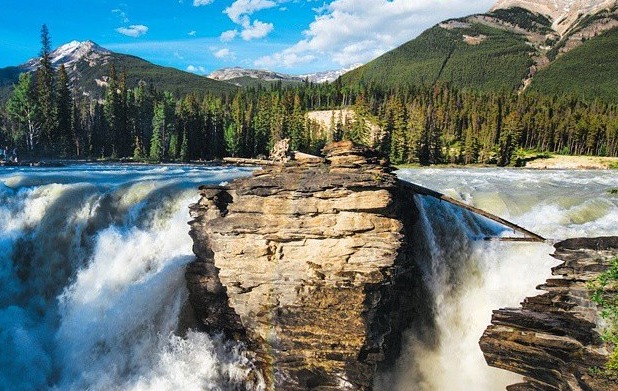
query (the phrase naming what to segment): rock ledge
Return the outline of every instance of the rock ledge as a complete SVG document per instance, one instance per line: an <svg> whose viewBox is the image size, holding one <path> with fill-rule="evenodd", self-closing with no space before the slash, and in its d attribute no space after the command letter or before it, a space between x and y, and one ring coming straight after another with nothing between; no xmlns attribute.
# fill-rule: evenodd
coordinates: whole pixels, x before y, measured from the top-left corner
<svg viewBox="0 0 618 391"><path fill-rule="evenodd" d="M524 376L524 383L510 386L507 390L618 390L618 384L591 374L591 367L602 367L607 361L609 353L608 348L601 338L598 327L602 323L597 306L591 299L586 283L595 278L608 267L610 261L618 252L618 237L570 239L556 244L554 257L564 262L552 269L552 273L563 278L550 279L538 288L547 292L538 296L526 298L520 308L507 308L494 311L492 325L487 328L480 340L481 348L489 365L508 370Z"/></svg>

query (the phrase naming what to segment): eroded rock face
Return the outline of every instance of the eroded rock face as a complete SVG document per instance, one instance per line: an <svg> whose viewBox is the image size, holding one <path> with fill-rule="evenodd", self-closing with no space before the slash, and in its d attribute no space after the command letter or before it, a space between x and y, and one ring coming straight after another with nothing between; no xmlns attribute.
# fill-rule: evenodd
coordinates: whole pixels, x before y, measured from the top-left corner
<svg viewBox="0 0 618 391"><path fill-rule="evenodd" d="M191 233L197 258L186 270L191 303L202 327L207 330L225 332L229 337L244 341L253 352L270 388L285 390L370 389L377 365L396 359L401 333L412 317L412 263L403 238L416 217L416 209L410 197L398 197L398 182L385 163L366 149L341 141L325 148L326 160L308 159L255 172L253 177L241 179L223 187L201 187L201 200L192 209Z"/></svg>
<svg viewBox="0 0 618 391"><path fill-rule="evenodd" d="M521 308L508 308L494 311L492 322L480 339L481 348L489 365L504 369L523 375L526 382L507 388L511 391L523 390L618 390L618 384L591 375L591 368L603 366L607 361L609 352L599 333L599 310L592 300L585 283L595 278L608 267L610 260L618 254L618 236L604 238L572 239L556 244L555 258L565 262L553 269L553 274L563 278L550 279L538 288L548 292L538 296L526 298Z"/></svg>

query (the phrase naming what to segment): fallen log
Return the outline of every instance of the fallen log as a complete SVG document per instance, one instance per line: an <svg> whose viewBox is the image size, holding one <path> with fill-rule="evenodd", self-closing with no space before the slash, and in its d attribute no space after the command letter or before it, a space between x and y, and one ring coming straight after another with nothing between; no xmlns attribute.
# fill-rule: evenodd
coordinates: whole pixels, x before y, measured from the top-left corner
<svg viewBox="0 0 618 391"><path fill-rule="evenodd" d="M222 159L226 163L238 165L256 166L273 165L277 165L282 163L271 161L273 160L262 159L242 158L226 157Z"/></svg>
<svg viewBox="0 0 618 391"><path fill-rule="evenodd" d="M450 197L431 189L404 180L400 180L400 182L404 187L408 188L414 192L423 195L429 196L449 203L465 209L501 224L523 234L528 237L527 239L511 238L512 241L527 241L544 242L547 240L539 235L504 219L500 217ZM507 238L499 238L503 240Z"/></svg>

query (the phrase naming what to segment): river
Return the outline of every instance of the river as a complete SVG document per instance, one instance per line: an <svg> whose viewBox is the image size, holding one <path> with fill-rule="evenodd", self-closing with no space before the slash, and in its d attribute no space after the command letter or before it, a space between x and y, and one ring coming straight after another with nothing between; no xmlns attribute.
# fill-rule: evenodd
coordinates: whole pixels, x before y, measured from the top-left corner
<svg viewBox="0 0 618 391"><path fill-rule="evenodd" d="M59 168L0 168L0 390L224 390L242 387L251 364L236 345L223 342L220 337L194 332L178 335L178 319L187 296L183 269L192 258L191 241L188 235L188 206L197 200L197 187L201 184L226 182L251 173L250 169L183 166L75 165ZM554 263L551 245L478 241L488 231L503 235L511 234L492 223L424 197L415 198L421 212L418 256L433 298L431 339L410 330L402 358L392 370L381 374L376 386L400 390L495 390L518 379L513 375L486 367L477 343L495 308L516 305L549 275L549 269ZM577 236L618 235L618 198L607 191L618 186L618 175L608 171L540 171L485 169L418 169L398 171L400 177L443 192L495 214L554 240Z"/></svg>

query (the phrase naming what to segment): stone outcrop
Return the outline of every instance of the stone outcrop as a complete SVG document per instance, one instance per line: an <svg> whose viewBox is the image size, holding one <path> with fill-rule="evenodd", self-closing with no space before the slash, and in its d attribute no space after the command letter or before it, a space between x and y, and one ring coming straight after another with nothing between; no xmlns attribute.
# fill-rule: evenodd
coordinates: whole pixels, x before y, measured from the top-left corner
<svg viewBox="0 0 618 391"><path fill-rule="evenodd" d="M246 343L269 387L284 390L370 390L378 365L391 363L397 357L402 331L413 317L413 265L403 236L416 218L416 209L410 198L397 196L401 189L386 163L370 151L347 142L341 142L325 147L325 159L307 158L256 171L252 177L237 180L226 186L205 186L201 188L201 200L191 207L191 233L197 258L186 270L190 299L200 326L205 330L224 332L227 336Z"/></svg>
<svg viewBox="0 0 618 391"><path fill-rule="evenodd" d="M604 238L572 239L556 244L555 257L564 262L552 270L553 274L563 278L550 279L537 288L547 292L538 296L525 299L521 308L508 308L494 311L492 325L487 328L480 340L481 348L489 365L515 372L524 376L524 383L511 386L507 390L618 390L618 383L593 374L592 367L602 367L608 361L609 349L601 338L599 310L593 301L586 284L608 268L610 260L618 254L618 236Z"/></svg>
<svg viewBox="0 0 618 391"><path fill-rule="evenodd" d="M617 0L540 0L499 0L491 9L492 11L498 9L505 9L513 7L520 7L550 17L553 23L552 27L562 35L571 28L577 21L581 20L582 16L593 15L602 10L611 8L616 6Z"/></svg>

